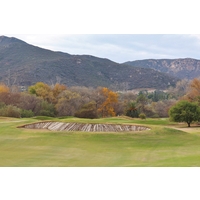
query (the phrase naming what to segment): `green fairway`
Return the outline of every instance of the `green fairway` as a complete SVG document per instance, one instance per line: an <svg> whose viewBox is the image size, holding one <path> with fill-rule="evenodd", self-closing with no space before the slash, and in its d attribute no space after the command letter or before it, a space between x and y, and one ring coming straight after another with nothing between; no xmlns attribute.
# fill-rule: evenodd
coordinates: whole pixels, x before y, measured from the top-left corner
<svg viewBox="0 0 200 200"><path fill-rule="evenodd" d="M141 167L146 166L150 166L154 167L159 166L200 166L200 127L192 127L188 130L185 124L179 125L169 122L168 119L154 119L138 120L120 117L89 120L90 119L67 118L58 119L52 118L43 118L38 118L26 119L4 118L0 118L0 166L18 166L23 167L32 166L43 167L54 166L68 166L75 167L84 166L88 167L90 166L95 167L134 166ZM151 130L139 132L108 133L80 132L63 132L43 130L33 130L16 128L21 125L46 120L66 122L70 122L74 121L84 123L136 124L140 124L148 126Z"/></svg>

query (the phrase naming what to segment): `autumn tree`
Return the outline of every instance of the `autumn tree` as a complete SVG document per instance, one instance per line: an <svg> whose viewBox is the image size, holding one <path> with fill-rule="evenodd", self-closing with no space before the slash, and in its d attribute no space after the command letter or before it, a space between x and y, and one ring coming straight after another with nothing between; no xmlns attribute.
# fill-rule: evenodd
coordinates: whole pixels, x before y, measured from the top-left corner
<svg viewBox="0 0 200 200"><path fill-rule="evenodd" d="M8 87L4 84L0 84L0 93L9 93L10 91L9 87Z"/></svg>
<svg viewBox="0 0 200 200"><path fill-rule="evenodd" d="M20 93L3 92L1 93L0 94L0 102L3 102L7 105L14 105L16 106L20 101Z"/></svg>
<svg viewBox="0 0 200 200"><path fill-rule="evenodd" d="M182 98L189 101L192 102L198 101L200 104L200 79L196 78L192 80L189 85L189 88L188 93Z"/></svg>
<svg viewBox="0 0 200 200"><path fill-rule="evenodd" d="M64 85L57 83L52 87L49 86L49 85L42 82L37 82L36 84L29 87L28 90L30 94L34 94L39 97L44 98L42 99L50 103L56 104L58 99L58 97L61 93L67 89L68 88Z"/></svg>
<svg viewBox="0 0 200 200"><path fill-rule="evenodd" d="M55 98L53 94L53 92L50 86L49 85L42 82L37 82L36 84L29 87L28 90L30 94L34 94L39 97L41 97L48 102L51 103L55 102Z"/></svg>
<svg viewBox="0 0 200 200"><path fill-rule="evenodd" d="M100 90L100 94L105 98L104 102L100 105L98 109L98 113L100 113L102 117L112 116L116 116L116 114L114 108L114 104L117 103L118 103L118 94L112 91L107 88L106 89L105 87Z"/></svg>
<svg viewBox="0 0 200 200"><path fill-rule="evenodd" d="M55 98L56 102L57 102L58 97L63 91L67 90L67 87L64 85L57 83L56 83L52 90L54 98Z"/></svg>
<svg viewBox="0 0 200 200"><path fill-rule="evenodd" d="M78 93L70 91L71 90L64 90L58 97L58 101L56 105L55 105L58 116L74 116L75 112L79 110L81 106L81 97Z"/></svg>

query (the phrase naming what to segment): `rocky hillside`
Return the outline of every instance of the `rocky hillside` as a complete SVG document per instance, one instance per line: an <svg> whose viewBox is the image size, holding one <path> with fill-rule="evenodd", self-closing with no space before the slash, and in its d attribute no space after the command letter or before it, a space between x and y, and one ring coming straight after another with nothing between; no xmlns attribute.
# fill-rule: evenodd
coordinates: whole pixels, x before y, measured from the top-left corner
<svg viewBox="0 0 200 200"><path fill-rule="evenodd" d="M37 82L42 81L48 84L54 84L57 82L70 86L76 86L97 87L99 86L108 87L115 90L128 90L138 88L148 88L165 89L169 86L175 85L178 79L164 73L151 69L147 69L139 67L135 67L125 64L119 64L109 60L87 55L72 55L65 53L52 51L40 48L29 44L16 38L11 38L4 36L0 36L0 82L3 82L9 85L29 86Z"/></svg>
<svg viewBox="0 0 200 200"><path fill-rule="evenodd" d="M190 58L187 58L183 59L157 59L159 60L154 59L140 60L134 61L130 61L123 64L127 64L135 67L140 67L150 69L154 69L160 72L168 73L168 74L176 77L182 79L186 78L188 79L192 79L198 77L200 77L200 60L198 60Z"/></svg>

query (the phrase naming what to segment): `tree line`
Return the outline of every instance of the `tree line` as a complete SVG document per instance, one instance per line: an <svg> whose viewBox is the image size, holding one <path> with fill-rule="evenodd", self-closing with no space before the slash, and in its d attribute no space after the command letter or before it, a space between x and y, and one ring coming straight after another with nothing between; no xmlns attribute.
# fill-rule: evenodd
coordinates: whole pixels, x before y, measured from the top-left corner
<svg viewBox="0 0 200 200"><path fill-rule="evenodd" d="M49 116L53 117L58 116L58 117L67 116L72 116L90 118L96 118L101 117L114 116L118 114L118 94L112 91L107 88L97 88L97 89L81 87L74 87L68 88L64 85L58 83L53 86L51 86L42 82L39 82L34 85L30 86L26 92L20 92L16 89L14 90L10 88L4 84L0 84L0 116L17 117Z"/></svg>
<svg viewBox="0 0 200 200"><path fill-rule="evenodd" d="M17 88L10 88L4 84L0 84L0 116L17 117L50 116L55 117L73 116L83 118L94 118L124 115L131 117L168 117L170 108L181 100L200 102L200 79L195 79L190 82L186 80L179 81L175 88L171 88L167 91L162 91L156 90L152 92L148 92L147 90L143 90L136 94L131 91L121 92L117 92L104 87L93 88L79 87L81 86L69 87L58 83L54 85L49 85L42 82L37 83L28 87L27 91L20 92ZM195 88L197 85L199 88L199 94L190 88Z"/></svg>

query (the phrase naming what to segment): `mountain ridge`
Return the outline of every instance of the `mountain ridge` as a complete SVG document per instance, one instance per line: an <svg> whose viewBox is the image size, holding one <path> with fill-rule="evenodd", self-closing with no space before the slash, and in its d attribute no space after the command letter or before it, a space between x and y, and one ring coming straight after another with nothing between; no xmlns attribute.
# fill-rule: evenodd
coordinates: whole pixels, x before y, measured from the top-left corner
<svg viewBox="0 0 200 200"><path fill-rule="evenodd" d="M154 70L169 74L170 75L177 77L181 79L188 79L190 80L196 78L200 76L200 60L191 58L181 58L177 59L148 59L142 60L130 61L123 63L134 67L139 66L148 69L154 69Z"/></svg>
<svg viewBox="0 0 200 200"><path fill-rule="evenodd" d="M179 79L171 76L171 75L156 71L155 69L147 69L139 67L133 67L127 64L120 64L112 61L106 58L100 58L90 55L71 55L67 53L45 49L29 44L16 38L11 38L4 36L0 36L0 82L3 82L9 85L18 85L29 86L38 82L42 81L48 84L54 84L57 82L70 86L77 86L96 87L100 86L104 87L108 87L115 90L129 90L139 88L146 88L165 89L170 86L174 86Z"/></svg>

